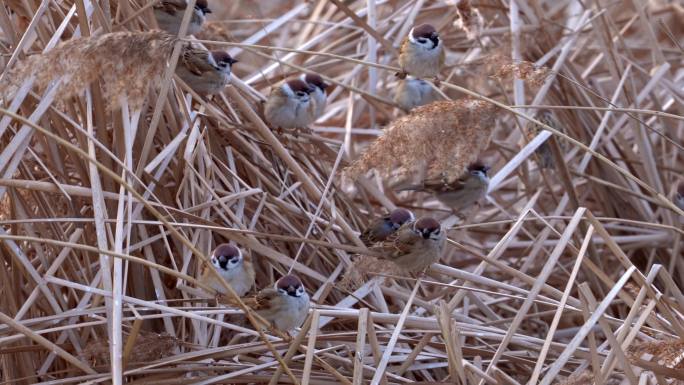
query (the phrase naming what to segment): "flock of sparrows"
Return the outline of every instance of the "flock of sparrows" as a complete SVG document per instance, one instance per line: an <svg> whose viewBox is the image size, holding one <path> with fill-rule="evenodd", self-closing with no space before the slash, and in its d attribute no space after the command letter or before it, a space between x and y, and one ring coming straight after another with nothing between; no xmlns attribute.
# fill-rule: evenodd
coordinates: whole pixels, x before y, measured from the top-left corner
<svg viewBox="0 0 684 385"><path fill-rule="evenodd" d="M439 75L445 60L444 45L434 27L428 24L413 27L401 45L398 61L402 71L396 74L401 79L395 94L394 100L402 109L407 110L429 103L439 98L432 86L422 78L433 78L436 85L439 85ZM265 105L264 118L275 129L305 129L324 113L326 102L326 90L329 86L318 74L304 74L298 79L289 79L273 89ZM229 83L232 66L237 61L224 51L209 51L187 44L177 67L176 74L192 89L200 95L211 95L219 92ZM154 5L154 13L159 27L171 34L178 34L187 5L186 0L163 0ZM200 31L208 13L212 13L207 0L197 0L195 4L188 28L188 34L194 34Z"/></svg>
<svg viewBox="0 0 684 385"><path fill-rule="evenodd" d="M427 217L416 219L413 213L403 208L398 208L371 223L360 235L361 241L378 257L392 261L401 268L411 272L421 272L439 260L446 243L446 232L437 220ZM401 71L395 75L400 79L394 100L405 111L439 99L434 87L423 78L432 78L435 86L439 86L439 75L445 60L444 44L434 27L427 23L413 27L402 43L398 59ZM296 78L289 78L273 89L264 106L264 117L274 130L305 129L324 113L327 101L327 90L329 86L319 74L308 73ZM287 275L277 280L273 288L262 289L253 297L243 299L254 311L278 329L288 331L300 326L308 314L309 298L301 280L295 275ZM188 45L182 54L175 74L198 94L207 95L218 93L228 84L232 66L237 61L224 51L209 51ZM451 182L443 178L425 179L421 183L400 189L427 192L457 213L472 206L485 195L489 184L488 167L478 161L468 166L461 178ZM247 294L255 284L255 273L251 259L234 245L221 244L212 252L210 265L202 274L202 280L220 293L225 294L222 286L208 269L215 269L240 297ZM172 34L177 34L187 6L186 0L162 0L153 7L159 27ZM191 35L199 31L210 9L206 0L196 0L188 31ZM676 205L684 210L684 181L678 185L674 201ZM543 166L552 165L549 148L541 148L538 153Z"/></svg>
<svg viewBox="0 0 684 385"><path fill-rule="evenodd" d="M360 239L374 254L391 261L410 272L421 272L439 260L446 242L446 235L439 222L431 217L416 218L409 210L399 208L373 222L360 234ZM444 44L434 27L427 23L413 27L402 43L398 60L401 70L397 75L400 80L394 100L401 108L408 110L438 99L436 92L423 78L431 78L437 86L445 58ZM308 73L296 78L289 78L272 90L264 106L264 117L274 130L305 129L324 113L327 101L327 90L329 86L319 74ZM308 313L309 299L301 280L295 275L286 275L278 280L273 287L261 290L254 297L244 298L244 302L274 327L287 331L300 326ZM175 74L196 93L206 96L218 93L229 83L233 63L238 62L225 51L210 51L187 44L181 56ZM255 284L255 271L250 257L245 255L240 248L230 244L221 244L211 253L211 266L206 266L201 279L220 294L225 294L225 289L209 269L215 269L240 297L245 296ZM461 179L449 183L441 180L425 180L423 184L410 186L404 189L433 193L438 200L457 211L473 204L485 194L488 184L487 167L478 163L470 166ZM187 5L186 0L162 0L153 7L159 27L172 34L178 34ZM194 34L199 32L210 9L207 0L196 0L187 33Z"/></svg>

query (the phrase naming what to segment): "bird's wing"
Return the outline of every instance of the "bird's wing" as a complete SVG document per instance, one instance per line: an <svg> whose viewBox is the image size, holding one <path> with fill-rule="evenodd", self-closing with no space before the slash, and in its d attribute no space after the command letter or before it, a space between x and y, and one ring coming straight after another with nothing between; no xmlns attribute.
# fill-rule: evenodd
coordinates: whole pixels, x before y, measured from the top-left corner
<svg viewBox="0 0 684 385"><path fill-rule="evenodd" d="M467 178L467 174L466 174L451 182L447 182L441 178L434 178L425 180L423 184L423 190L435 193L451 192L456 191L462 190L465 186Z"/></svg>
<svg viewBox="0 0 684 385"><path fill-rule="evenodd" d="M215 69L210 62L209 59L210 52L206 50L202 49L195 48L188 46L184 51L181 58L182 63L188 71L198 76L202 76L203 73L210 71L214 71Z"/></svg>
<svg viewBox="0 0 684 385"><path fill-rule="evenodd" d="M243 299L244 303L255 311L264 310L268 307L271 302L278 294L276 290L272 288L266 288L268 289L261 290L256 296Z"/></svg>
<svg viewBox="0 0 684 385"><path fill-rule="evenodd" d="M375 235L378 231L379 227L384 225L385 222L389 221L390 217L389 214L385 216L374 221L360 234L359 238L366 246L370 246L374 244L379 241Z"/></svg>
<svg viewBox="0 0 684 385"><path fill-rule="evenodd" d="M390 259L390 260L398 258L408 253L412 250L412 246L418 241L420 240L420 236L413 231L412 232L413 222L407 222L396 232L392 234L384 241L372 248L372 250L381 253L385 259Z"/></svg>
<svg viewBox="0 0 684 385"><path fill-rule="evenodd" d="M153 6L156 9L167 13L171 15L175 15L178 11L184 11L187 5L184 0L164 0L157 3Z"/></svg>
<svg viewBox="0 0 684 385"><path fill-rule="evenodd" d="M451 182L447 181L441 176L424 179L421 183L418 184L400 187L398 191L418 191L427 192L435 194L440 193L457 191L463 189L467 180L468 174L464 173L457 179Z"/></svg>

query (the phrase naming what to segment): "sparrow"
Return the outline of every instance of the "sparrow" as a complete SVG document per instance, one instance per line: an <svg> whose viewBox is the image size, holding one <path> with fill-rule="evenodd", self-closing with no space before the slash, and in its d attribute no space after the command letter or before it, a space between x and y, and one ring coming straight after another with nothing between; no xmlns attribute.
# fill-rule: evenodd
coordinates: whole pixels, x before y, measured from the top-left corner
<svg viewBox="0 0 684 385"><path fill-rule="evenodd" d="M680 181L677 187L677 189L674 195L674 202L676 206L682 210L684 210L684 181Z"/></svg>
<svg viewBox="0 0 684 385"><path fill-rule="evenodd" d="M423 181L422 185L406 187L401 190L412 190L432 193L440 202L449 207L456 213L473 205L486 194L489 183L489 179L487 173L490 167L486 166L479 162L474 162L468 166L466 172L459 178L452 182L442 179L430 179Z"/></svg>
<svg viewBox="0 0 684 385"><path fill-rule="evenodd" d="M445 231L442 231L441 226L434 218L428 217L424 217L414 221L408 222L401 226L395 233L388 236L386 240L370 249L381 254L380 258L392 261L400 267L412 272L421 272L439 260L444 248L446 241L446 236Z"/></svg>
<svg viewBox="0 0 684 385"><path fill-rule="evenodd" d="M407 111L419 106L428 104L440 98L429 83L421 79L410 77L405 79L400 80L395 94L394 101L396 103L403 109Z"/></svg>
<svg viewBox="0 0 684 385"><path fill-rule="evenodd" d="M377 219L370 223L368 227L360 234L359 238L365 245L369 247L376 243L384 241L389 236L394 233L405 223L411 221L415 221L415 216L411 211L401 208L399 208L394 210L389 214Z"/></svg>
<svg viewBox="0 0 684 385"><path fill-rule="evenodd" d="M209 51L191 47L187 47L180 58L179 63L176 69L176 74L190 87L196 92L203 95L208 95L215 94L223 90L223 89L229 81L232 65L238 61L234 59L227 53L223 51Z"/></svg>
<svg viewBox="0 0 684 385"><path fill-rule="evenodd" d="M272 90L265 105L264 114L267 121L274 129L288 129L305 128L315 120L316 114L316 102L312 95L315 91L314 87L299 79L292 79L285 82Z"/></svg>
<svg viewBox="0 0 684 385"><path fill-rule="evenodd" d="M242 297L249 291L254 284L255 280L255 272L250 258L244 258L242 251L237 247L230 244L221 244L216 247L211 256L211 265L205 265L200 280L210 286L221 294L227 294L226 290L215 275L208 269L215 269L231 286L238 296Z"/></svg>
<svg viewBox="0 0 684 385"><path fill-rule="evenodd" d="M294 275L286 275L278 280L275 284L273 288L268 288L261 291L254 297L243 299L244 303L251 308L260 316L270 323L276 328L286 332L294 329L303 323L309 311L310 300L300 279Z"/></svg>
<svg viewBox="0 0 684 385"><path fill-rule="evenodd" d="M539 166L544 169L553 168L554 166L554 162L553 153L551 147L551 143L552 137L548 139L537 148L535 152L537 162ZM558 125L550 110L539 110L535 119L554 128L558 128ZM533 122L528 122L526 131L528 139L530 141L540 133L545 128Z"/></svg>
<svg viewBox="0 0 684 385"><path fill-rule="evenodd" d="M408 36L404 39L400 47L399 60L399 64L401 68L401 72L396 75L403 80L408 73L418 78L431 77L435 79L435 84L439 83L438 77L445 60L445 51L441 39L433 26L429 24L423 24L411 29Z"/></svg>
<svg viewBox="0 0 684 385"><path fill-rule="evenodd" d="M160 28L174 35L178 34L187 4L186 0L162 0L153 6L156 20ZM207 0L197 0L188 27L187 34L194 34L199 32L207 14L212 12L208 6Z"/></svg>
<svg viewBox="0 0 684 385"><path fill-rule="evenodd" d="M314 92L311 94L314 100L316 105L315 112L315 119L316 119L323 115L327 102L327 98L326 89L331 86L326 83L320 75L311 73L301 75L301 80L305 81L308 85L314 89Z"/></svg>

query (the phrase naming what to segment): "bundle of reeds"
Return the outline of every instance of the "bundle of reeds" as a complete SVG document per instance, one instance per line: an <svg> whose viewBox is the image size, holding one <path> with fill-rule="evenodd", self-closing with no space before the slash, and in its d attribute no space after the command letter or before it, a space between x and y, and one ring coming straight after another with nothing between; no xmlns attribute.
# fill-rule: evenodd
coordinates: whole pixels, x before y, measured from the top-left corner
<svg viewBox="0 0 684 385"><path fill-rule="evenodd" d="M684 380L683 208L673 198L684 173L683 8L666 1L631 2L411 0L224 1L169 0L73 1L8 0L0 5L0 375L3 384L219 384L248 383L355 384L449 383L468 384L675 384ZM215 287L201 271L213 272L211 251L222 242L236 245L253 265L256 280L248 296L268 288L286 274L297 274L311 298L311 309L301 328L289 335L259 323L254 301L240 301L221 278ZM424 272L404 272L364 246L358 236L370 223L398 207L438 219L449 237L440 261ZM442 100L404 112L396 103L399 46L415 24L433 24L447 53L438 81L419 83ZM319 73L328 84L327 107L308 130L280 131L264 120L264 104L273 88L304 73ZM240 61L233 65L229 85L214 95L199 92L174 73L191 48L208 62L207 49L224 51ZM465 210L448 207L427 191L399 191L398 180L436 180L455 190L467 185L475 160L490 166L486 194ZM154 30L161 11L178 18L178 35ZM191 33L205 15L207 19L194 37Z"/></svg>

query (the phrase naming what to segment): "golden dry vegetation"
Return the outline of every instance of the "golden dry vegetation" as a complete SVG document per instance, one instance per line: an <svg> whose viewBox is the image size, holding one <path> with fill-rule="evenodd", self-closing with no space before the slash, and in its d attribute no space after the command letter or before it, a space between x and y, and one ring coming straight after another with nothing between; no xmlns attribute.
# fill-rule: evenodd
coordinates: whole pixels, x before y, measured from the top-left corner
<svg viewBox="0 0 684 385"><path fill-rule="evenodd" d="M208 1L213 12L197 36L176 37L153 31L152 0L8 0L0 2L0 369L1 384L291 384L675 384L684 382L684 293L683 212L671 200L684 171L684 7L672 1L431 0ZM289 271L300 275L313 302L303 328L291 338L273 330L255 329L251 310L238 300L236 307L219 304L198 277L213 247L228 240L240 246L255 262L257 289L267 288ZM398 206L438 218L449 233L448 245L441 261L417 279L370 257L357 235L369 221ZM444 100L406 114L394 105L398 47L412 26L426 21L436 26L448 52L438 91ZM279 133L263 123L263 102L274 85L303 71L319 72L329 83L327 112L304 134ZM392 190L397 183L420 174L454 179L476 158L492 166L488 196L462 218L425 193ZM199 97L172 75L180 53L190 39L194 45L226 50L237 59L230 86L212 98Z"/></svg>

